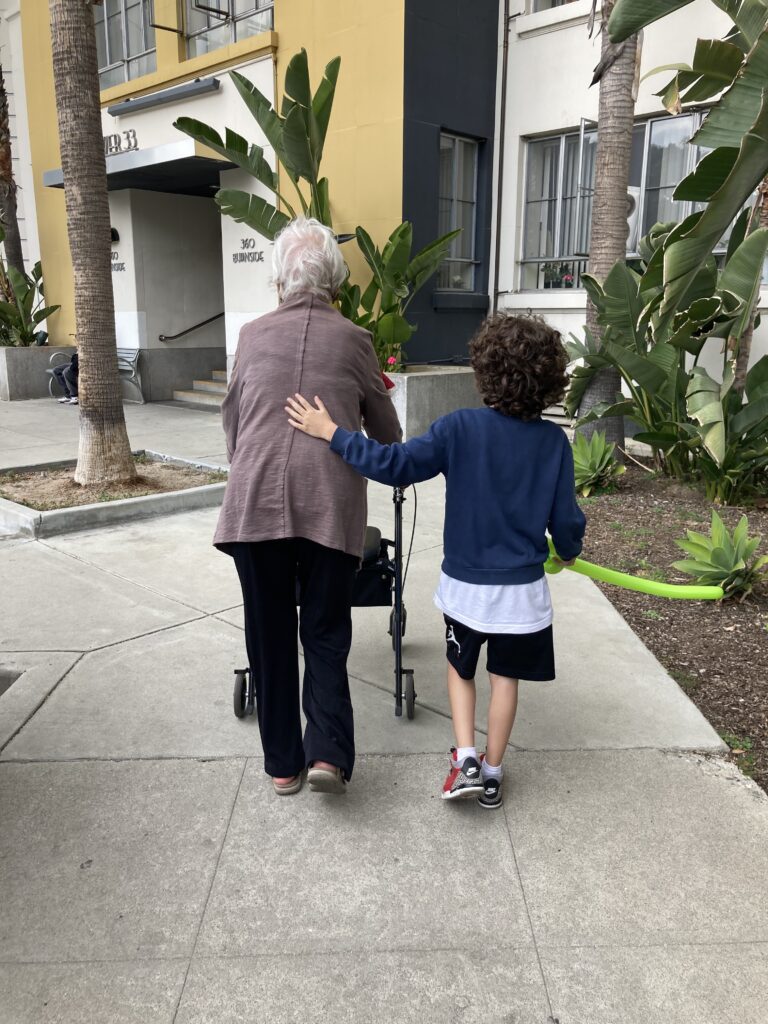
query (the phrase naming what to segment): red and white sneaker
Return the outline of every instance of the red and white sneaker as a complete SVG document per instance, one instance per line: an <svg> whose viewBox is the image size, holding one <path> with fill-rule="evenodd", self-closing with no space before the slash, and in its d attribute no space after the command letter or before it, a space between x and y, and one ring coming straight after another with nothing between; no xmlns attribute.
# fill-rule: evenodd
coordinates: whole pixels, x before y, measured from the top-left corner
<svg viewBox="0 0 768 1024"><path fill-rule="evenodd" d="M484 792L484 787L481 776L481 767L479 761L471 757L467 757L460 765L455 759L456 748L451 748L450 757L450 770L442 789L441 797L446 800L476 798Z"/></svg>

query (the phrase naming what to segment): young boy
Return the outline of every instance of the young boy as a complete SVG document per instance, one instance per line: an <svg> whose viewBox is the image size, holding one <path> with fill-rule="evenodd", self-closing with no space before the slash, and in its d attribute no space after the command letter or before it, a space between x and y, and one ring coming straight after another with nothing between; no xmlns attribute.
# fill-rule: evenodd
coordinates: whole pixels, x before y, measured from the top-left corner
<svg viewBox="0 0 768 1024"><path fill-rule="evenodd" d="M548 556L547 529L563 564L571 564L580 551L586 519L576 503L572 451L562 428L541 418L542 411L562 398L567 382L567 358L559 334L540 318L497 313L484 322L470 343L471 364L486 408L458 410L437 420L426 434L401 444L382 445L358 433L338 428L318 397L313 407L300 394L288 399L287 413L294 428L330 442L331 448L360 473L383 484L404 486L445 474L444 561L434 601L445 617L449 696L456 742L442 793L444 800L476 797L483 808L502 806L502 760L515 719L519 680L553 680L552 608L543 566ZM478 755L475 745L475 672L481 649L486 642L491 694L485 755Z"/></svg>

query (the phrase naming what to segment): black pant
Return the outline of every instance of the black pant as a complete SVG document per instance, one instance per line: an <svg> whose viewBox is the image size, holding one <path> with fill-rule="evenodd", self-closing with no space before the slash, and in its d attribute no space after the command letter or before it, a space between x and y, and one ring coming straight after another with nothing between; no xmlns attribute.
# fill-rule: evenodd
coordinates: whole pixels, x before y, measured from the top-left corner
<svg viewBox="0 0 768 1024"><path fill-rule="evenodd" d="M255 685L258 718L267 774L284 778L300 773L306 765L319 759L340 767L346 779L351 778L354 762L354 726L346 664L352 638L351 611L352 594L358 561L352 556L302 538L222 545L222 549L234 558L244 598L246 646ZM297 620L305 661L302 704L307 723L302 741L299 696ZM298 578L302 604L297 618L296 583Z"/></svg>
<svg viewBox="0 0 768 1024"><path fill-rule="evenodd" d="M53 369L53 375L59 384L63 389L66 397L77 397L78 393L78 376L70 366L58 366Z"/></svg>

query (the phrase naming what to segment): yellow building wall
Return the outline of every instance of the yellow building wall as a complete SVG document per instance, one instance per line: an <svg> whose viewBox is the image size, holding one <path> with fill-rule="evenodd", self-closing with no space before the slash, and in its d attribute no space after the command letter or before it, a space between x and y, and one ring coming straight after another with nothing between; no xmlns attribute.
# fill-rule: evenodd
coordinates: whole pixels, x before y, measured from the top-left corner
<svg viewBox="0 0 768 1024"><path fill-rule="evenodd" d="M404 62L404 0L275 0L275 27L279 42L277 54L277 87L280 103L285 72L291 57L303 47L308 51L311 84L315 90L327 63L338 55L342 59L332 115L320 172L329 179L333 224L338 233L352 232L361 224L380 247L402 218ZM366 285L369 274L354 242L348 242L343 250L355 281ZM281 180L281 187L289 199L292 193L291 181Z"/></svg>
<svg viewBox="0 0 768 1024"><path fill-rule="evenodd" d="M103 105L225 68L264 50L276 50L276 84L280 103L284 73L292 56L303 47L308 51L312 84L316 88L326 64L337 55L342 59L333 112L324 152L322 174L329 178L334 226L338 232L352 232L361 223L380 247L402 218L404 36L404 0L275 0L275 30L189 60L184 60L184 41L169 32L157 31L157 72L102 92ZM48 301L62 305L61 311L49 319L50 342L59 345L73 344L75 330L73 278L68 242L63 190L43 187L43 172L61 167L56 117L48 0L23 0L22 30L33 169L42 261ZM180 5L174 0L156 0L155 15L157 22L171 27L180 24ZM367 284L367 270L352 241L343 250L356 281ZM288 181L281 184L289 198L293 187Z"/></svg>

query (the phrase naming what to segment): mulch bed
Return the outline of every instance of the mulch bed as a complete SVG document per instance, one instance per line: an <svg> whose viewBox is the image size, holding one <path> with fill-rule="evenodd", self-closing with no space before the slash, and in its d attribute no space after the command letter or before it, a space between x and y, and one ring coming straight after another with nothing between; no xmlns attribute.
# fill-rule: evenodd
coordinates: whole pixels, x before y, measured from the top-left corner
<svg viewBox="0 0 768 1024"><path fill-rule="evenodd" d="M0 497L39 511L65 508L187 489L226 480L226 474L160 462L154 462L140 456L136 458L138 477L132 483L82 487L73 481L74 468L62 468L16 473L12 471L0 473Z"/></svg>
<svg viewBox="0 0 768 1024"><path fill-rule="evenodd" d="M733 750L731 755L740 768L768 791L768 587L754 593L744 601L698 602L660 599L600 584L603 592ZM615 492L580 500L588 520L583 558L630 573L675 583L693 581L670 566L673 561L688 557L674 544L689 529L708 534L712 506L698 490L630 466ZM761 554L768 552L768 508L718 508L721 517L731 529L743 513L749 517L749 535L762 534Z"/></svg>

